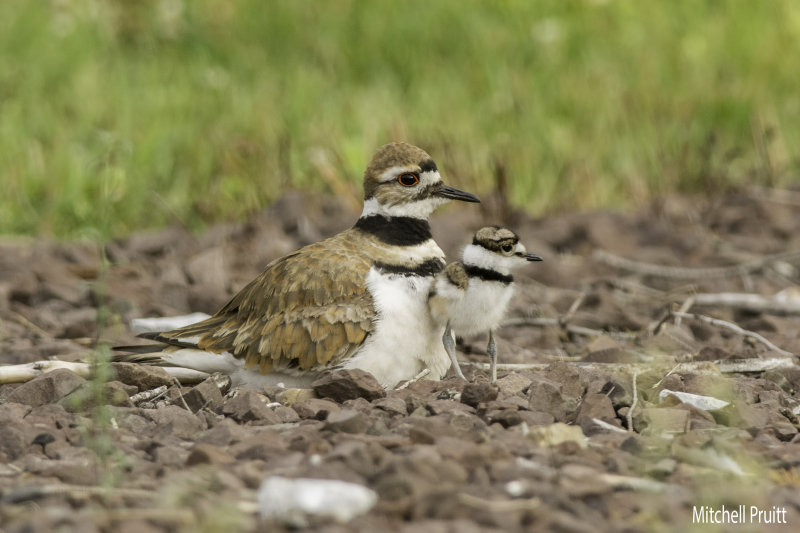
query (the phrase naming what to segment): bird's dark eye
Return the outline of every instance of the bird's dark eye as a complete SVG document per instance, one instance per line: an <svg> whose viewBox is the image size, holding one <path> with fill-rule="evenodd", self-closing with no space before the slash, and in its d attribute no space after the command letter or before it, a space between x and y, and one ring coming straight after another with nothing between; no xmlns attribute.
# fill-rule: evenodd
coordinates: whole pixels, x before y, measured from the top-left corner
<svg viewBox="0 0 800 533"><path fill-rule="evenodd" d="M512 251L513 247L509 244L502 245L502 250L507 253Z"/></svg>
<svg viewBox="0 0 800 533"><path fill-rule="evenodd" d="M400 184L406 187L411 187L417 185L419 182L419 178L416 174L410 173L405 173L398 176L397 180Z"/></svg>

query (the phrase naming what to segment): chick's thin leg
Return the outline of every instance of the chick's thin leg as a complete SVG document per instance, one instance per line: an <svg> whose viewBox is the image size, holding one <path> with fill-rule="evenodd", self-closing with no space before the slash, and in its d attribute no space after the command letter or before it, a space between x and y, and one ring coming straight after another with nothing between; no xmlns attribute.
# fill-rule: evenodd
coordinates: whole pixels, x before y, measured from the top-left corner
<svg viewBox="0 0 800 533"><path fill-rule="evenodd" d="M492 383L496 382L497 378L497 348L496 343L494 337L493 330L489 330L489 339L487 347L487 353L489 357L490 362L491 378Z"/></svg>
<svg viewBox="0 0 800 533"><path fill-rule="evenodd" d="M449 322L448 321L442 340L444 346L450 358L456 376L465 381L466 379L461 369L456 356L455 348L455 344Z"/></svg>

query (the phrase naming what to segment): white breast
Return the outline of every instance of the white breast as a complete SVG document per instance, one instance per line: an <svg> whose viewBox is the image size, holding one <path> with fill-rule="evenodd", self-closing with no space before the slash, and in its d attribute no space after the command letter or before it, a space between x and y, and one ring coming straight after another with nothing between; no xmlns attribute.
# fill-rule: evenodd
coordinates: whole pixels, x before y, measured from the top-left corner
<svg viewBox="0 0 800 533"><path fill-rule="evenodd" d="M432 278L428 277L384 274L372 267L367 276L367 287L372 296L377 314L375 329L360 350L344 364L344 368L358 368L370 371L385 388L393 387L400 381L410 379L426 368L431 369L430 379L440 379L448 369L450 361L441 341L444 327L433 322L428 309L427 300Z"/></svg>
<svg viewBox="0 0 800 533"><path fill-rule="evenodd" d="M449 310L451 328L459 335L466 336L483 332L496 328L502 320L514 291L513 284L506 284L490 281L486 281L476 278L470 278L462 299Z"/></svg>

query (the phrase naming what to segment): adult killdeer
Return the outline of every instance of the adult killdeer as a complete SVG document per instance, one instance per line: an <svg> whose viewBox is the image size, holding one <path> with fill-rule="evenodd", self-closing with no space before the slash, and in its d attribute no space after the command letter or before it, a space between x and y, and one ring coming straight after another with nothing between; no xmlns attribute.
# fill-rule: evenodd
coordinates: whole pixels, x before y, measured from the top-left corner
<svg viewBox="0 0 800 533"><path fill-rule="evenodd" d="M489 226L479 229L475 234L472 242L463 249L462 262L451 262L437 277L429 295L429 307L435 323L446 325L442 340L458 377L465 379L456 358L453 331L461 335L471 335L489 331L487 351L490 361L492 383L496 380L497 350L493 332L502 320L514 291L512 269L531 261L543 261L539 255L528 253L513 230L496 226Z"/></svg>
<svg viewBox="0 0 800 533"><path fill-rule="evenodd" d="M326 240L305 247L268 264L264 271L210 318L176 330L140 335L164 344L138 348L135 353L116 358L124 360L185 367L208 372L220 372L230 375L235 383L261 387L280 383L292 387L306 387L324 370L335 368L358 368L371 372L384 387L390 387L429 368L429 379L441 379L451 363L441 343L442 327L431 320L426 300L432 282L445 265L444 254L432 237L427 218L437 207L451 200L480 202L476 196L445 185L432 158L423 150L405 143L391 143L379 149L364 172L364 208L355 226Z"/></svg>

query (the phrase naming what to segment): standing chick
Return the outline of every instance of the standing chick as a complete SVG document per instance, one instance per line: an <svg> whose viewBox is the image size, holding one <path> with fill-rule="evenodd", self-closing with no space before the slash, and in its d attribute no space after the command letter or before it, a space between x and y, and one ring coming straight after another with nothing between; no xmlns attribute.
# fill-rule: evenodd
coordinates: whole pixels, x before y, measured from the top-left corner
<svg viewBox="0 0 800 533"><path fill-rule="evenodd" d="M452 262L437 276L428 298L428 304L433 319L438 323L446 325L442 340L458 378L465 379L456 358L453 332L463 335L470 335L489 331L487 350L490 360L492 382L496 382L497 349L493 333L503 319L514 290L511 270L530 261L543 261L539 255L528 253L516 234L510 229L497 226L488 226L480 229L474 235L473 242L464 248L461 262Z"/></svg>

